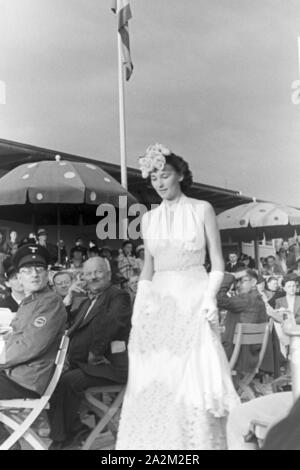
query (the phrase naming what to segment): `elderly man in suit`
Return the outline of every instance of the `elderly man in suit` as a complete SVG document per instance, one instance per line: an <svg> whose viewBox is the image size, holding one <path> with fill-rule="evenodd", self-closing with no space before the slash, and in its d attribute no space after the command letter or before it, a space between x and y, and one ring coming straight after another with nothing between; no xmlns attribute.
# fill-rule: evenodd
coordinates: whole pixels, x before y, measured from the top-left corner
<svg viewBox="0 0 300 470"><path fill-rule="evenodd" d="M111 273L109 264L106 259L99 257L89 258L84 264L83 271L88 296L83 297L77 296L72 305L72 310L77 309L76 320L69 331L70 341L68 358L69 362L69 370L64 373L50 403L49 419L51 428L52 449L56 450L61 449L75 442L82 428L78 412L84 391L89 387L116 384L126 384L128 371L127 343L131 326L131 308L130 297L128 293L119 289L111 284Z"/></svg>

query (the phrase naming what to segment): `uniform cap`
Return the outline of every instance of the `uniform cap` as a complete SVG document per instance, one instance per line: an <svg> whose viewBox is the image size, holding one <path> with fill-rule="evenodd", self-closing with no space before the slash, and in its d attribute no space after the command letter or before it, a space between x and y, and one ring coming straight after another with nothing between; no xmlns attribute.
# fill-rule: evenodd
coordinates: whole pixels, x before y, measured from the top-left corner
<svg viewBox="0 0 300 470"><path fill-rule="evenodd" d="M50 256L48 250L44 247L39 245L33 244L29 244L23 246L18 249L13 259L13 263L17 270L24 266L29 265L38 265L47 267L49 263Z"/></svg>

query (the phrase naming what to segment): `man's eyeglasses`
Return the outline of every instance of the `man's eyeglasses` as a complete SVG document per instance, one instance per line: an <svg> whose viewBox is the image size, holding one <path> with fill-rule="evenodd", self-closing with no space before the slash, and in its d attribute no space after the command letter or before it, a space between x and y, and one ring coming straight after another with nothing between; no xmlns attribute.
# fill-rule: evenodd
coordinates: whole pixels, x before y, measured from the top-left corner
<svg viewBox="0 0 300 470"><path fill-rule="evenodd" d="M247 277L248 278L242 278L238 280L238 282L243 283L251 281L251 279Z"/></svg>
<svg viewBox="0 0 300 470"><path fill-rule="evenodd" d="M24 267L20 268L19 272L25 274L32 274L34 272L39 273L37 274L44 273L46 270L47 269L43 266L26 266L28 267Z"/></svg>
<svg viewBox="0 0 300 470"><path fill-rule="evenodd" d="M109 271L105 270L94 270L96 271L84 272L84 277L89 278L94 277L92 276L100 277L107 273Z"/></svg>

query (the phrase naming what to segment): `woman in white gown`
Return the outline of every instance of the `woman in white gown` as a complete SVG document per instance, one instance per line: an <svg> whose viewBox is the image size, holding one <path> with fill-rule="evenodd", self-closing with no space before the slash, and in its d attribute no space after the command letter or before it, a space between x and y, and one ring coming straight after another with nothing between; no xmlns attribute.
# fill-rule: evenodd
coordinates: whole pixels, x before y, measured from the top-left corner
<svg viewBox="0 0 300 470"><path fill-rule="evenodd" d="M226 448L225 423L228 412L240 402L234 389L227 360L219 338L216 294L222 281L224 268L219 235L214 212L209 203L186 197L183 193L192 182L192 176L186 162L161 145L157 144L148 148L140 163L143 177L150 177L152 185L163 201L160 206L144 215L142 221L142 231L145 247L145 260L139 283L132 319L132 327L129 343L129 377L122 410L116 449L190 450ZM203 266L207 246L213 270L208 274Z"/></svg>

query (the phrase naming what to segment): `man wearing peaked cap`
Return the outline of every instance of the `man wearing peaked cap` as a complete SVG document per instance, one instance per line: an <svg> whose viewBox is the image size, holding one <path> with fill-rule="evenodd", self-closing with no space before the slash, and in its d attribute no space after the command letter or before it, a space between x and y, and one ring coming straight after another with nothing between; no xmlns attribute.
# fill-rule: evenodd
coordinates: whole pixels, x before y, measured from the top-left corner
<svg viewBox="0 0 300 470"><path fill-rule="evenodd" d="M18 280L24 289L25 297L21 303L15 318L11 325L13 330L5 337L5 345L0 354L0 399L28 398L34 398L43 394L53 373L53 366L61 338L65 328L67 315L60 296L52 291L48 286L48 275L47 268L49 257L47 250L43 247L35 245L28 245L20 247L13 258ZM0 424L0 443L7 438L7 431Z"/></svg>
<svg viewBox="0 0 300 470"><path fill-rule="evenodd" d="M24 245L18 249L13 259L13 263L15 267L19 270L22 266L29 265L43 266L47 268L50 260L50 256L48 250L44 247L39 245L33 244L27 244L29 245Z"/></svg>

